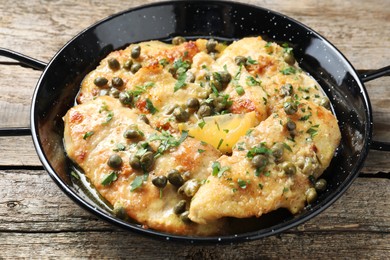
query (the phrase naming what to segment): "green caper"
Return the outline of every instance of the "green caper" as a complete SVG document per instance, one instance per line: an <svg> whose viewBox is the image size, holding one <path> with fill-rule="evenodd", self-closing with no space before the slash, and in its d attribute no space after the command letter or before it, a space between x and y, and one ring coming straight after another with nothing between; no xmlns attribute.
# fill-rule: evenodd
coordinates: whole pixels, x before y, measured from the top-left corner
<svg viewBox="0 0 390 260"><path fill-rule="evenodd" d="M283 97L287 96L291 96L293 93L293 87L292 85L288 83L288 84L283 85L280 89L280 95Z"/></svg>
<svg viewBox="0 0 390 260"><path fill-rule="evenodd" d="M179 187L183 185L184 181L183 177L181 175L178 170L174 169L170 171L169 171L167 175L168 181L173 185L177 187Z"/></svg>
<svg viewBox="0 0 390 260"><path fill-rule="evenodd" d="M283 143L275 143L277 144L273 145L272 149L270 150L272 150L272 154L275 158L277 160L281 159L283 155L284 151L284 147Z"/></svg>
<svg viewBox="0 0 390 260"><path fill-rule="evenodd" d="M321 192L326 190L327 186L327 181L324 179L320 179L316 181L314 186L315 186L316 191L317 191Z"/></svg>
<svg viewBox="0 0 390 260"><path fill-rule="evenodd" d="M295 60L294 55L290 52L286 53L284 53L283 56L284 61L287 63L292 66L293 64L294 66Z"/></svg>
<svg viewBox="0 0 390 260"><path fill-rule="evenodd" d="M173 211L174 213L178 215L184 212L185 212L186 208L186 200L181 200L174 206Z"/></svg>
<svg viewBox="0 0 390 260"><path fill-rule="evenodd" d="M180 107L178 107L174 109L173 113L172 113L174 117L175 117L178 122L186 122L189 118L189 113Z"/></svg>
<svg viewBox="0 0 390 260"><path fill-rule="evenodd" d="M306 194L306 200L308 204L314 203L317 198L317 193L315 189L316 188L310 188L306 191L305 196Z"/></svg>
<svg viewBox="0 0 390 260"><path fill-rule="evenodd" d="M241 65L245 65L247 61L247 58L243 56L236 56L235 59L235 63L240 66Z"/></svg>
<svg viewBox="0 0 390 260"><path fill-rule="evenodd" d="M114 154L110 156L107 162L108 166L110 166L112 168L119 168L121 166L122 162L122 158L117 154Z"/></svg>
<svg viewBox="0 0 390 260"><path fill-rule="evenodd" d="M193 179L187 181L178 189L178 193L184 195L188 197L193 197L198 190L199 190L200 186L199 182L197 180Z"/></svg>
<svg viewBox="0 0 390 260"><path fill-rule="evenodd" d="M289 120L286 124L286 127L288 131L294 131L296 128L296 123L293 121Z"/></svg>
<svg viewBox="0 0 390 260"><path fill-rule="evenodd" d="M199 117L206 117L211 115L212 111L210 106L205 104L200 106L198 111L197 113Z"/></svg>
<svg viewBox="0 0 390 260"><path fill-rule="evenodd" d="M142 114L138 116L138 119L147 124L151 123L150 122L146 115Z"/></svg>
<svg viewBox="0 0 390 260"><path fill-rule="evenodd" d="M284 110L287 115L291 115L297 112L298 108L296 104L297 103L295 103L291 101L288 101L284 103Z"/></svg>
<svg viewBox="0 0 390 260"><path fill-rule="evenodd" d="M119 101L124 105L130 105L132 101L132 95L125 91L119 94Z"/></svg>
<svg viewBox="0 0 390 260"><path fill-rule="evenodd" d="M212 52L214 52L217 45L217 41L216 41L213 39L209 39L206 44L206 48L209 53Z"/></svg>
<svg viewBox="0 0 390 260"><path fill-rule="evenodd" d="M152 180L152 184L158 188L164 188L167 184L167 178L164 176L159 176L157 177Z"/></svg>
<svg viewBox="0 0 390 260"><path fill-rule="evenodd" d="M142 164L143 169L147 170L150 169L153 164L154 160L154 156L153 152L149 151L147 151L141 156L140 160L141 166Z"/></svg>
<svg viewBox="0 0 390 260"><path fill-rule="evenodd" d="M109 58L108 61L108 65L110 69L114 70L118 70L120 67L120 65L117 59L113 58Z"/></svg>
<svg viewBox="0 0 390 260"><path fill-rule="evenodd" d="M94 80L94 84L99 87L101 87L105 86L108 82L107 78L100 76L96 77Z"/></svg>
<svg viewBox="0 0 390 260"><path fill-rule="evenodd" d="M130 166L134 169L138 170L142 169L141 162L140 163L140 158L137 156L132 156L129 161Z"/></svg>
<svg viewBox="0 0 390 260"><path fill-rule="evenodd" d="M131 67L130 71L135 74L137 72L142 68L142 65L139 63L133 63Z"/></svg>
<svg viewBox="0 0 390 260"><path fill-rule="evenodd" d="M262 168L266 166L268 161L266 156L261 154L257 154L259 155L255 155L252 159L251 162L254 167L258 168Z"/></svg>
<svg viewBox="0 0 390 260"><path fill-rule="evenodd" d="M111 91L109 93L112 97L116 98L119 98L120 91L117 89L113 87L109 90Z"/></svg>
<svg viewBox="0 0 390 260"><path fill-rule="evenodd" d="M141 137L141 134L139 133L140 132L134 129L128 129L124 132L123 136L128 139L135 139Z"/></svg>
<svg viewBox="0 0 390 260"><path fill-rule="evenodd" d="M196 109L194 110L198 109L200 104L198 99L196 98L189 98L186 103L187 107L191 109Z"/></svg>
<svg viewBox="0 0 390 260"><path fill-rule="evenodd" d="M286 175L294 175L296 172L296 166L291 162L285 162L282 166L283 170Z"/></svg>
<svg viewBox="0 0 390 260"><path fill-rule="evenodd" d="M180 218L184 223L188 224L192 223L191 219L189 217L189 211L186 211L180 214Z"/></svg>
<svg viewBox="0 0 390 260"><path fill-rule="evenodd" d="M172 44L175 45L179 45L187 41L186 40L184 37L180 36L177 36L172 39Z"/></svg>
<svg viewBox="0 0 390 260"><path fill-rule="evenodd" d="M115 216L119 218L124 220L128 219L128 215L124 207L122 206L114 206L113 213Z"/></svg>
<svg viewBox="0 0 390 260"><path fill-rule="evenodd" d="M223 86L222 82L216 79L212 79L212 81L211 79L209 83L210 85L210 86L214 87L219 91L223 90Z"/></svg>
<svg viewBox="0 0 390 260"><path fill-rule="evenodd" d="M231 75L230 73L226 71L221 71L223 72L219 72L221 78L221 82L224 84L228 84L231 80Z"/></svg>
<svg viewBox="0 0 390 260"><path fill-rule="evenodd" d="M227 104L226 100L223 96L219 96L213 99L213 103L212 103L214 107L215 112L220 112L225 109L227 108Z"/></svg>
<svg viewBox="0 0 390 260"><path fill-rule="evenodd" d="M133 59L137 59L140 56L141 52L141 48L138 44L137 46L134 46L131 51L131 56Z"/></svg>
<svg viewBox="0 0 390 260"><path fill-rule="evenodd" d="M194 83L195 81L195 76L193 72L189 71L187 71L186 74L186 82L189 83Z"/></svg>
<svg viewBox="0 0 390 260"><path fill-rule="evenodd" d="M328 98L326 97L322 97L320 101L320 105L326 108L326 109L330 109L330 102Z"/></svg>
<svg viewBox="0 0 390 260"><path fill-rule="evenodd" d="M122 87L124 83L122 79L119 77L113 77L111 81L112 86L117 87Z"/></svg>
<svg viewBox="0 0 390 260"><path fill-rule="evenodd" d="M130 59L128 60L124 63L123 68L127 70L130 70L132 65L133 65L133 60Z"/></svg>

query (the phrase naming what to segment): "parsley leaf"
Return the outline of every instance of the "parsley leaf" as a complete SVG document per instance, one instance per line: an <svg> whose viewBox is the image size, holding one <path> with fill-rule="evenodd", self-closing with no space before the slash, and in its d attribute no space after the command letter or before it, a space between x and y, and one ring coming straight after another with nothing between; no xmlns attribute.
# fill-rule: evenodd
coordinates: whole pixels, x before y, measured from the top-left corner
<svg viewBox="0 0 390 260"><path fill-rule="evenodd" d="M319 125L315 125L311 127L305 132L309 134L310 134L312 138L317 135L318 135L318 129Z"/></svg>
<svg viewBox="0 0 390 260"><path fill-rule="evenodd" d="M188 131L182 131L182 133L180 139L178 140L168 132L166 131L162 131L161 135L155 134L152 135L149 139L150 142L158 140L160 143L159 148L158 146L157 152L158 154L162 154L170 148L179 146L187 137L188 135Z"/></svg>
<svg viewBox="0 0 390 260"><path fill-rule="evenodd" d="M219 179L223 174L223 173L230 170L230 167L226 166L225 166L221 168L221 166L219 162L218 161L214 161L216 162L213 162L212 167L212 171L213 169L212 174L213 176L217 176Z"/></svg>
<svg viewBox="0 0 390 260"><path fill-rule="evenodd" d="M283 75L291 75L296 73L296 69L293 67L290 66L280 71Z"/></svg>
<svg viewBox="0 0 390 260"><path fill-rule="evenodd" d="M133 191L142 186L144 180L144 176L136 176L134 180L133 181L130 186L131 186L130 191Z"/></svg>
<svg viewBox="0 0 390 260"><path fill-rule="evenodd" d="M102 181L101 184L104 186L110 185L110 184L116 180L117 180L118 175L117 172L113 171L111 173L106 176L105 177Z"/></svg>
<svg viewBox="0 0 390 260"><path fill-rule="evenodd" d="M261 82L257 81L254 77L250 76L247 76L246 81L247 85L252 86L260 86Z"/></svg>
<svg viewBox="0 0 390 260"><path fill-rule="evenodd" d="M94 131L88 131L90 132L86 132L83 136L83 139L86 140L86 139L94 134Z"/></svg>
<svg viewBox="0 0 390 260"><path fill-rule="evenodd" d="M154 107L153 103L152 102L148 97L146 100L146 108L152 115L156 113L157 111L158 113L158 109Z"/></svg>
<svg viewBox="0 0 390 260"><path fill-rule="evenodd" d="M186 83L187 75L186 73L181 73L178 77L178 79L176 83L175 82L174 91L175 92L181 88L187 85Z"/></svg>
<svg viewBox="0 0 390 260"><path fill-rule="evenodd" d="M246 156L251 159L256 155L259 154L272 154L272 150L268 148L263 144L265 143L260 143L262 144L253 147L248 151Z"/></svg>

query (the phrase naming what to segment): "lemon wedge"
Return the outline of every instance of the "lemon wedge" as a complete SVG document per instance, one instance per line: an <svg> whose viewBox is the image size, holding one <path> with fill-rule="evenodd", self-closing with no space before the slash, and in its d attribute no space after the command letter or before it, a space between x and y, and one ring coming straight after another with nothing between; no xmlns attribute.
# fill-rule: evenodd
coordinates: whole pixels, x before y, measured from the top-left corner
<svg viewBox="0 0 390 260"><path fill-rule="evenodd" d="M195 124L191 125L185 124L179 124L179 131L187 130L188 134L196 139L212 145L223 153L231 153L234 146L240 137L246 134L249 129L259 124L254 111L243 114L229 114L206 117L200 120Z"/></svg>

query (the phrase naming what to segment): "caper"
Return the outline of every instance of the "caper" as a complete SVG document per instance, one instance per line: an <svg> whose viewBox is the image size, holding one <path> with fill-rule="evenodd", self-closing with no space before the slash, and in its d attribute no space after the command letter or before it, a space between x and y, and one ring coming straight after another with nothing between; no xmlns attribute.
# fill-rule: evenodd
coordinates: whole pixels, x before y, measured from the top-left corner
<svg viewBox="0 0 390 260"><path fill-rule="evenodd" d="M124 132L123 136L128 139L133 139L141 137L141 134L139 133L140 132L134 129L128 129Z"/></svg>
<svg viewBox="0 0 390 260"><path fill-rule="evenodd" d="M154 156L153 152L149 151L147 151L141 156L140 160L141 166L142 164L143 169L147 170L150 169L153 164L154 158Z"/></svg>
<svg viewBox="0 0 390 260"><path fill-rule="evenodd" d="M115 216L121 219L125 219L124 220L128 219L128 215L125 208L122 206L114 206L113 213Z"/></svg>
<svg viewBox="0 0 390 260"><path fill-rule="evenodd" d="M284 53L283 58L285 62L292 66L293 64L294 66L295 60L294 55L290 52L288 53Z"/></svg>
<svg viewBox="0 0 390 260"><path fill-rule="evenodd" d="M308 204L314 203L317 198L317 193L315 189L316 188L310 188L306 191L305 196L306 194L306 200Z"/></svg>
<svg viewBox="0 0 390 260"><path fill-rule="evenodd" d="M284 103L284 110L286 114L291 115L297 112L298 108L296 104L294 102L290 101Z"/></svg>
<svg viewBox="0 0 390 260"><path fill-rule="evenodd" d="M280 95L283 97L287 96L291 96L293 93L293 87L292 85L288 83L288 84L283 85L280 89Z"/></svg>
<svg viewBox="0 0 390 260"><path fill-rule="evenodd" d="M213 88L214 87L219 91L223 90L223 86L222 82L216 79L212 79L211 81L210 79L210 84Z"/></svg>
<svg viewBox="0 0 390 260"><path fill-rule="evenodd" d="M231 75L230 73L226 71L221 71L223 72L219 72L221 78L221 82L224 84L226 84L230 82L231 80Z"/></svg>
<svg viewBox="0 0 390 260"><path fill-rule="evenodd" d="M173 113L173 111L179 106L176 104L171 104L164 108L166 116L167 115L169 115Z"/></svg>
<svg viewBox="0 0 390 260"><path fill-rule="evenodd" d="M265 155L259 154L257 155L256 155L252 158L251 162L254 167L258 168L262 168L266 166L267 164L267 157Z"/></svg>
<svg viewBox="0 0 390 260"><path fill-rule="evenodd" d="M327 181L324 179L320 179L316 181L314 186L315 186L316 191L320 191L321 192L326 190L327 185Z"/></svg>
<svg viewBox="0 0 390 260"><path fill-rule="evenodd" d="M172 39L172 44L175 45L179 45L187 41L186 40L184 37L180 36L177 36Z"/></svg>
<svg viewBox="0 0 390 260"><path fill-rule="evenodd" d="M113 58L109 58L108 61L108 65L110 69L114 70L118 70L120 67L120 65L117 59Z"/></svg>
<svg viewBox="0 0 390 260"><path fill-rule="evenodd" d="M322 97L320 101L320 105L326 108L326 109L330 109L330 102L328 98L326 97Z"/></svg>
<svg viewBox="0 0 390 260"><path fill-rule="evenodd" d="M121 92L119 95L119 100L123 105L127 105L131 104L132 100L132 95L125 91L126 92Z"/></svg>
<svg viewBox="0 0 390 260"><path fill-rule="evenodd" d="M117 98L118 98L120 94L120 91L117 89L113 87L109 90L111 91L109 93L112 97Z"/></svg>
<svg viewBox="0 0 390 260"><path fill-rule="evenodd" d="M197 113L199 117L206 117L211 115L212 111L210 106L205 104L200 106L198 111Z"/></svg>
<svg viewBox="0 0 390 260"><path fill-rule="evenodd" d="M186 210L186 200L181 200L174 206L173 211L174 213L178 215L182 213Z"/></svg>
<svg viewBox="0 0 390 260"><path fill-rule="evenodd" d="M235 59L235 63L238 65L245 65L247 61L247 58L243 56L236 56Z"/></svg>
<svg viewBox="0 0 390 260"><path fill-rule="evenodd" d="M122 79L119 77L113 77L111 81L112 85L112 86L117 87L122 87L124 83Z"/></svg>
<svg viewBox="0 0 390 260"><path fill-rule="evenodd" d="M112 168L119 168L121 166L122 162L122 158L117 154L114 154L110 156L107 162L108 166L110 166Z"/></svg>
<svg viewBox="0 0 390 260"><path fill-rule="evenodd" d="M206 48L208 52L214 52L217 45L217 41L216 41L213 39L209 39L206 44Z"/></svg>
<svg viewBox="0 0 390 260"><path fill-rule="evenodd" d="M133 60L130 59L128 60L124 63L123 68L127 70L130 70L132 65L133 65Z"/></svg>
<svg viewBox="0 0 390 260"><path fill-rule="evenodd" d="M129 161L130 166L134 169L138 169L136 170L142 169L140 159L138 156L132 156Z"/></svg>
<svg viewBox="0 0 390 260"><path fill-rule="evenodd" d="M286 175L294 175L296 172L296 166L291 162L287 162L282 165L283 170Z"/></svg>
<svg viewBox="0 0 390 260"><path fill-rule="evenodd" d="M276 143L272 148L272 153L276 160L278 160L282 158L284 151L284 147L283 143Z"/></svg>
<svg viewBox="0 0 390 260"><path fill-rule="evenodd" d="M131 51L131 57L135 59L136 59L140 56L141 52L141 48L138 44L137 46L134 46Z"/></svg>
<svg viewBox="0 0 390 260"><path fill-rule="evenodd" d="M180 107L178 107L174 109L173 113L172 113L174 117L175 117L178 122L186 122L189 118L189 113Z"/></svg>
<svg viewBox="0 0 390 260"><path fill-rule="evenodd" d="M180 218L184 223L189 224L192 222L190 218L189 217L189 211L187 211L183 212L181 215L180 213Z"/></svg>
<svg viewBox="0 0 390 260"><path fill-rule="evenodd" d="M138 141L137 147L140 148L149 149L147 150L152 151L150 146L148 142L146 141L140 141L139 143Z"/></svg>
<svg viewBox="0 0 390 260"><path fill-rule="evenodd" d="M194 110L198 109L200 104L198 99L196 98L189 98L186 103L187 107L191 109L196 109Z"/></svg>
<svg viewBox="0 0 390 260"><path fill-rule="evenodd" d="M150 122L146 115L142 114L138 116L138 119L144 122L144 123L149 124Z"/></svg>
<svg viewBox="0 0 390 260"><path fill-rule="evenodd" d="M293 121L289 120L286 124L286 127L288 131L294 131L296 128L296 123Z"/></svg>
<svg viewBox="0 0 390 260"><path fill-rule="evenodd" d="M169 171L167 175L168 181L173 185L177 187L179 187L183 185L184 181L183 177L181 175L178 170L174 169L170 171Z"/></svg>
<svg viewBox="0 0 390 260"><path fill-rule="evenodd" d="M140 63L133 63L131 67L130 71L135 74L139 70L143 67L142 66Z"/></svg>
<svg viewBox="0 0 390 260"><path fill-rule="evenodd" d="M193 179L187 181L178 189L178 193L184 195L188 197L193 197L198 190L199 190L200 186L199 182L197 180Z"/></svg>
<svg viewBox="0 0 390 260"><path fill-rule="evenodd" d="M189 83L194 83L195 81L195 76L193 72L189 71L187 71L186 74L186 82Z"/></svg>
<svg viewBox="0 0 390 260"><path fill-rule="evenodd" d="M98 77L94 79L94 84L99 87L101 87L105 86L108 82L107 78L100 76L98 76Z"/></svg>
<svg viewBox="0 0 390 260"><path fill-rule="evenodd" d="M219 96L213 99L213 103L212 103L214 107L215 112L220 112L225 109L226 109L227 105L226 99L222 96Z"/></svg>
<svg viewBox="0 0 390 260"><path fill-rule="evenodd" d="M157 177L152 180L152 184L157 187L160 188L164 188L167 184L167 178L164 176L159 176Z"/></svg>

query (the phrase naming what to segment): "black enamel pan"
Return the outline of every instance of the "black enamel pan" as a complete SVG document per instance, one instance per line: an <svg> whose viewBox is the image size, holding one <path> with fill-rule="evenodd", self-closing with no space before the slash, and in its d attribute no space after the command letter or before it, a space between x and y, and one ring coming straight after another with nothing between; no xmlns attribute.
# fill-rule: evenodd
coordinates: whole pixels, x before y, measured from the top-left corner
<svg viewBox="0 0 390 260"><path fill-rule="evenodd" d="M298 225L314 217L328 207L343 194L357 176L363 165L369 149L390 150L390 144L372 140L373 121L370 101L363 83L390 74L390 67L363 74L359 74L343 55L330 43L315 31L296 21L281 14L255 6L230 2L214 1L184 1L182 2L164 2L131 9L111 16L84 30L68 42L47 64L8 50L1 49L0 54L17 60L26 65L43 71L35 90L31 106L31 125L29 129L0 129L2 135L12 135L31 134L36 150L43 165L57 185L74 201L97 216L124 229L168 240L195 242L236 242L257 239L278 233ZM240 228L230 235L218 237L192 237L172 235L142 228L140 225L123 221L115 217L103 207L88 196L71 181L69 160L66 158L62 141L63 135L63 125L62 118L68 109L73 106L81 81L85 75L96 67L100 60L113 50L122 48L131 43L154 39L167 40L178 35L190 38L209 37L228 41L248 36L260 35L273 41L288 42L293 45L295 56L301 67L312 75L322 86L332 105L339 122L342 134L341 144L324 176L328 182L328 188L310 208L295 216L287 214L282 210L256 220L250 219L236 223Z"/></svg>

